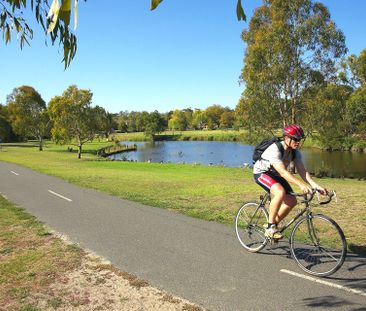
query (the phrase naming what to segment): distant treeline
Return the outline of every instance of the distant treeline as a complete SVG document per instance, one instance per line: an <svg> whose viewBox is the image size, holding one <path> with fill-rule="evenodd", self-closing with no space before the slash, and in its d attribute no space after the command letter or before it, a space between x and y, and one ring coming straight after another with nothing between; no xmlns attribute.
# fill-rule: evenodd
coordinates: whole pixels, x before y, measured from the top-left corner
<svg viewBox="0 0 366 311"><path fill-rule="evenodd" d="M152 119L159 122L158 130L177 130L181 131L192 130L199 130L208 129L206 130L235 128L238 120L241 117L236 114L235 110L217 105L213 105L205 109L198 109L186 108L181 110L177 109L166 113L160 113L157 111L150 113L145 111L141 112L134 111L130 112L126 111L122 111L115 116L118 130L122 132L144 132L148 129ZM155 114L155 118L150 117Z"/></svg>

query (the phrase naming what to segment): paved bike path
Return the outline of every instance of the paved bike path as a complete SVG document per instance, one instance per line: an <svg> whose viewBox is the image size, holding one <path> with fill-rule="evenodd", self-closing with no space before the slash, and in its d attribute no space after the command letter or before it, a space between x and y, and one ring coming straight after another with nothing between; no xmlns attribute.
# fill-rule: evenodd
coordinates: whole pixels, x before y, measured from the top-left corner
<svg viewBox="0 0 366 311"><path fill-rule="evenodd" d="M237 241L233 228L219 224L191 218L172 212L128 201L96 191L79 187L54 177L38 173L20 166L0 162L0 192L55 230L66 235L72 240L106 258L123 271L133 273L146 280L152 285L178 295L212 310L301 310L322 309L343 310L366 310L366 259L351 254L339 273L326 281L365 292L364 296L281 272L281 268L303 274L289 255L288 245L284 242L259 254L251 254L242 249Z"/></svg>

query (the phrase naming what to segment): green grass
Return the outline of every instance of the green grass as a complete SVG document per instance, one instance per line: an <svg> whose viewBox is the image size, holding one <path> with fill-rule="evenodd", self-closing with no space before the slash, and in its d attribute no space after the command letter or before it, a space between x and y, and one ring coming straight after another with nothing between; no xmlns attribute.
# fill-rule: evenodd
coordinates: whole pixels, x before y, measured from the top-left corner
<svg viewBox="0 0 366 311"><path fill-rule="evenodd" d="M166 131L159 134L155 136L156 140L170 140L185 141L189 140L198 141L245 141L245 131L229 130L206 130L200 131ZM145 141L149 139L141 132L137 133L123 133L113 134L110 139L116 139L120 141Z"/></svg>
<svg viewBox="0 0 366 311"><path fill-rule="evenodd" d="M89 153L83 154L82 160L78 160L75 153L67 152L65 146L61 147L48 143L44 151L40 152L35 148L6 148L0 155L0 160L16 163L44 173L56 176L84 187L96 189L122 198L176 211L191 216L203 219L232 225L236 211L242 202L257 199L262 192L260 188L254 183L251 170L247 169L195 165L146 163L107 161L96 158L95 150L109 144L107 142L87 144L84 149ZM349 243L353 249L365 249L366 223L366 186L365 181L333 179L322 179L319 183L330 189L336 189L340 202L314 209L335 219L344 230Z"/></svg>
<svg viewBox="0 0 366 311"><path fill-rule="evenodd" d="M145 141L149 139L143 134L145 133L141 132L135 132L133 133L117 133L113 134L110 136L110 140L129 141Z"/></svg>

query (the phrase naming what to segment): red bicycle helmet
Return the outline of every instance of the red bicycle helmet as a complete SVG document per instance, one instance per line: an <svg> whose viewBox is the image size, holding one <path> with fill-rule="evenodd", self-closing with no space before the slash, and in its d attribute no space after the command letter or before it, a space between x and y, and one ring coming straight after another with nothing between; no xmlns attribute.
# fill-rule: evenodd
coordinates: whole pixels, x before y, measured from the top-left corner
<svg viewBox="0 0 366 311"><path fill-rule="evenodd" d="M291 124L283 128L283 136L287 136L294 139L299 140L303 139L305 137L303 129L298 125L294 124Z"/></svg>

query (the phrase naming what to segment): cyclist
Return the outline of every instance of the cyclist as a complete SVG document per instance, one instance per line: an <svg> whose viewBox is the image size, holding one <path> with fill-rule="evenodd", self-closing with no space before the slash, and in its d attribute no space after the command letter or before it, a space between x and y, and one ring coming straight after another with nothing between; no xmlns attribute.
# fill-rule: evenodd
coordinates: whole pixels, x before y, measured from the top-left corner
<svg viewBox="0 0 366 311"><path fill-rule="evenodd" d="M316 189L322 194L326 194L327 190L319 185L314 181L306 170L303 163L301 154L298 150L301 141L304 137L304 132L300 126L295 124L291 124L283 128L283 139L280 143L283 147L283 153L276 143L271 144L262 154L260 159L255 162L253 170L255 182L271 194L271 198L269 212L269 222L265 231L265 236L275 239L280 239L284 236L278 231L277 225L282 219L286 217L291 210L297 203L296 198L289 194L293 191L289 183L296 184L304 194L311 192L311 188ZM287 170L288 165L293 160L298 173L302 179L296 178L292 173Z"/></svg>

